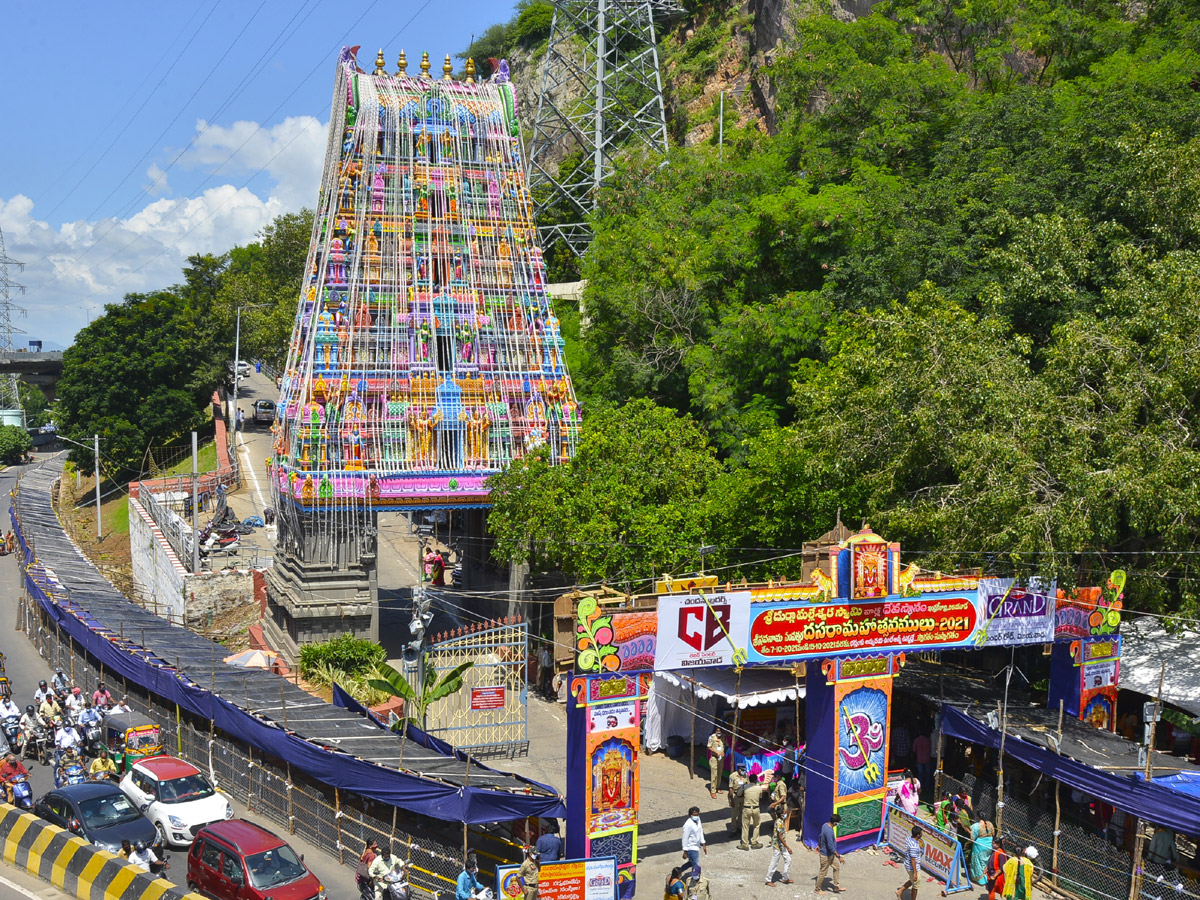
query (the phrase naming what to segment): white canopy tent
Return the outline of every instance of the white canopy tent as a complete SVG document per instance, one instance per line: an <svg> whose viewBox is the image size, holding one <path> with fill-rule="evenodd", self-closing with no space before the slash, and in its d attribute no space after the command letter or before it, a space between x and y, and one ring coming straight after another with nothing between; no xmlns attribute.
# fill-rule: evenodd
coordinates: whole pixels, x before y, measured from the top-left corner
<svg viewBox="0 0 1200 900"><path fill-rule="evenodd" d="M1160 673L1163 673L1162 690L1163 700L1195 715L1200 714L1200 634L1190 629L1168 632L1160 619L1144 616L1125 620L1121 625L1122 646L1119 682L1120 688L1135 691L1153 698L1158 692Z"/></svg>
<svg viewBox="0 0 1200 900"><path fill-rule="evenodd" d="M742 709L805 698L805 688L802 681L798 687L791 671L776 669L743 669L740 684L735 670L714 668L687 674L671 671L655 672L646 703L643 741L645 749L652 751L663 749L670 737L675 736L690 740L692 733L692 679L695 681L696 738L698 743L706 742L723 702Z"/></svg>

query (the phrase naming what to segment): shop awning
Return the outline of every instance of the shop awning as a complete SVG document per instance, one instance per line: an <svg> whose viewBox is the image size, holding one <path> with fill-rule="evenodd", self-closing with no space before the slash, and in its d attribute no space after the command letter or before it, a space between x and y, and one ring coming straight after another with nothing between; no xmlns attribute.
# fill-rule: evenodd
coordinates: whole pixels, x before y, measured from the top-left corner
<svg viewBox="0 0 1200 900"><path fill-rule="evenodd" d="M1194 630L1168 631L1159 619L1144 616L1125 620L1121 626L1122 644L1119 686L1154 698L1158 692L1160 673L1162 674L1163 701L1200 716L1200 633Z"/></svg>
<svg viewBox="0 0 1200 900"><path fill-rule="evenodd" d="M707 669L694 676L686 676L681 673L667 671L655 673L655 677L690 692L693 677L695 682L697 699L702 700L717 697L738 708L744 708L805 698L805 687L802 679L798 686L790 671L765 669L744 670L739 681L736 671L727 669Z"/></svg>

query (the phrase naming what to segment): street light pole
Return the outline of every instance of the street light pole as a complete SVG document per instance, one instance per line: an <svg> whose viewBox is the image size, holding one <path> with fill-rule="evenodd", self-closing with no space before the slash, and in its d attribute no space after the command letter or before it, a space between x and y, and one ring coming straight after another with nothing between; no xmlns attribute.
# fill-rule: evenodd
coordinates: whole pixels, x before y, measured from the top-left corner
<svg viewBox="0 0 1200 900"><path fill-rule="evenodd" d="M243 307L239 306L237 310L235 337L235 356L233 366L233 407L231 412L233 428L232 444L235 458L234 465L236 470L236 457L237 449L236 428L238 389L240 377L239 369L240 353L240 318Z"/></svg>
<svg viewBox="0 0 1200 900"><path fill-rule="evenodd" d="M101 524L101 503L100 472L99 463L100 459L99 450L99 439L98 434L94 434L94 461L95 483L96 505L96 518L97 538L98 542L102 537Z"/></svg>

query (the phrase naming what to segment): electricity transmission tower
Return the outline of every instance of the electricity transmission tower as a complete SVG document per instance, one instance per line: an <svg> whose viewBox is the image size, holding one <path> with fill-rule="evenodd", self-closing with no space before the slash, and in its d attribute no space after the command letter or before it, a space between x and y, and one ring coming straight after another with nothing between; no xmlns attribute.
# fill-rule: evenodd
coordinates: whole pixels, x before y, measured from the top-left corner
<svg viewBox="0 0 1200 900"><path fill-rule="evenodd" d="M579 257L585 253L593 235L585 219L595 206L597 191L613 171L616 154L626 145L643 145L655 153L667 152L667 132L655 26L685 12L676 0L556 0L529 156L529 182L543 247L560 239Z"/></svg>
<svg viewBox="0 0 1200 900"><path fill-rule="evenodd" d="M19 271L23 269L24 264L8 256L5 247L3 231L0 227L0 354L11 353L14 349L13 333L23 333L12 325L13 311L24 314L24 309L12 303L12 296L17 293L24 293L25 287L10 278L10 266ZM21 409L17 385L18 379L16 374L0 376L0 410L17 410Z"/></svg>

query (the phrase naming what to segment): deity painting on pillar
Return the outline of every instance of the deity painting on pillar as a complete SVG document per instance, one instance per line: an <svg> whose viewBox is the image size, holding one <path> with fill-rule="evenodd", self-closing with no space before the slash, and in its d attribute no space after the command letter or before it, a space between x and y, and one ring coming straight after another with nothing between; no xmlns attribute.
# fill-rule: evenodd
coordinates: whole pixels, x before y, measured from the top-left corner
<svg viewBox="0 0 1200 900"><path fill-rule="evenodd" d="M853 578L852 599L881 598L887 596L889 589L887 544L880 542L864 542L853 545Z"/></svg>

